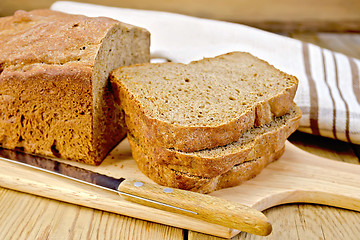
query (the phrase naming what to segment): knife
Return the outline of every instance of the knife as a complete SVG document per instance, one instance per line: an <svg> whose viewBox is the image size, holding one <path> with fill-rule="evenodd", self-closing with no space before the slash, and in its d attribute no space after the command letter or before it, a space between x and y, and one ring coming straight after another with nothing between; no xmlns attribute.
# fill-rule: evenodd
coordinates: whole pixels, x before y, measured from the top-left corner
<svg viewBox="0 0 360 240"><path fill-rule="evenodd" d="M22 165L76 181L89 185L117 193L126 200L147 206L192 217L216 224L246 232L258 235L265 236L271 233L272 227L265 215L261 212L257 210L244 205L208 195L184 190L170 188L145 182L138 181L133 179L115 178L84 169L41 156L37 156L18 151L0 148L0 160Z"/></svg>

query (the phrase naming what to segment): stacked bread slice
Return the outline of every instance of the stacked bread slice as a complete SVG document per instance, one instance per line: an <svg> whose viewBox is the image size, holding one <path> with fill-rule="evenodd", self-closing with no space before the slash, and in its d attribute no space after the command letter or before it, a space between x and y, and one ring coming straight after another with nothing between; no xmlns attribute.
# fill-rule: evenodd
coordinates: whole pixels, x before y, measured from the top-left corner
<svg viewBox="0 0 360 240"><path fill-rule="evenodd" d="M157 183L172 187L207 193L219 189L236 185L255 176L270 162L280 157L283 152L286 139L298 126L301 112L293 101L298 83L296 78L280 71L267 63L247 53L233 52L227 54L186 64L173 63L151 64L143 64L120 68L112 72L111 80L116 99L125 112L125 120L128 131L128 137L134 158L142 172Z"/></svg>

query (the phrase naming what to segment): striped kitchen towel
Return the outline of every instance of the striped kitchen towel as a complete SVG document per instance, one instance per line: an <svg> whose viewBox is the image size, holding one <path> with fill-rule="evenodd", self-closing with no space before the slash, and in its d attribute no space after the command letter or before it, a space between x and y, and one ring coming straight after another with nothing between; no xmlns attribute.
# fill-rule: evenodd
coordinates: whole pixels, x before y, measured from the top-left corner
<svg viewBox="0 0 360 240"><path fill-rule="evenodd" d="M299 79L299 86L295 101L303 111L303 116L298 130L345 141L360 144L360 82L359 78L360 60L307 43L239 24L203 19L176 14L163 12L116 8L80 3L60 1L53 4L51 9L76 14L82 14L90 16L105 16L146 28L151 32L151 54L155 57L165 58L171 61L186 63L206 57L211 57L231 51L245 51L265 60L284 72L294 75Z"/></svg>

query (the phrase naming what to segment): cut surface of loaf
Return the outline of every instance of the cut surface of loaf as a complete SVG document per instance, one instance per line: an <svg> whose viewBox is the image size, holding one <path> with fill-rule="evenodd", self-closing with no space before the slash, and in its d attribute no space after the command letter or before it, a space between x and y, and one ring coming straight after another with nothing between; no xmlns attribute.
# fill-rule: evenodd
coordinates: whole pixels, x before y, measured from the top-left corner
<svg viewBox="0 0 360 240"><path fill-rule="evenodd" d="M148 160L153 165L165 165L175 171L186 172L189 174L210 178L220 175L228 171L235 165L249 160L258 158L260 156L266 156L272 153L280 150L283 146L287 138L298 128L301 116L301 110L294 104L289 112L280 117L276 117L272 122L259 127L254 127L245 132L239 140L224 146L193 152L183 152L143 142L135 137L129 127L128 139L133 152L144 152L140 155L146 155ZM135 160L139 163L143 160L134 156Z"/></svg>
<svg viewBox="0 0 360 240"><path fill-rule="evenodd" d="M126 117L134 121L144 140L164 147L189 152L225 145L237 140L243 133L254 126L258 126L271 122L274 116L280 116L289 111L299 82L295 77L282 72L265 62L248 53L240 52L233 52L227 54L186 64L175 63L145 64L120 68L112 72L111 81L119 103L125 111Z"/></svg>
<svg viewBox="0 0 360 240"><path fill-rule="evenodd" d="M289 135L295 131L299 124L301 113L300 109L294 104L289 113L277 118L272 122L264 126L259 127L255 127L247 131L242 138L238 141L225 146L207 150L190 153L181 152L156 146L151 146L143 145L128 132L128 138L131 148L133 156L140 170L147 176L158 184L189 190L203 192L209 192L223 188L233 186L251 178L256 175L270 162L280 157L283 152L285 142Z"/></svg>
<svg viewBox="0 0 360 240"><path fill-rule="evenodd" d="M12 16L0 18L0 147L12 149L16 148L28 152L41 155L58 157L91 164L99 164L106 155L126 134L123 118L123 112L115 101L112 95L108 78L110 71L118 67L132 64L149 62L149 32L144 29L123 23L107 18L92 18L79 15L72 15L49 10L35 10L30 12L18 11Z"/></svg>

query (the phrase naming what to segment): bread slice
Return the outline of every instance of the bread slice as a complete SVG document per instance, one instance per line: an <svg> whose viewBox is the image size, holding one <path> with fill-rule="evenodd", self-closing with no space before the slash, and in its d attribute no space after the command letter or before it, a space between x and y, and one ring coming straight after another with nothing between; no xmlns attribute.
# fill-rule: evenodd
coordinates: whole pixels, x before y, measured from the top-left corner
<svg viewBox="0 0 360 240"><path fill-rule="evenodd" d="M165 165L174 171L185 172L189 174L208 178L212 178L229 171L233 166L250 160L259 158L261 156L268 156L275 152L279 151L283 146L287 138L296 130L299 125L301 114L299 107L294 104L288 113L280 117L276 117L273 121L260 127L254 127L244 133L239 140L230 144L220 147L188 153L153 145L148 144L137 139L133 136L130 130L128 134L128 139L135 159L139 165L143 165L143 159L139 156L146 156L147 161L153 166L158 166Z"/></svg>
<svg viewBox="0 0 360 240"><path fill-rule="evenodd" d="M72 15L49 10L35 10L29 12L17 11L14 16L0 18L0 147L13 149L15 148L32 153L69 159L90 164L99 164L106 155L126 134L123 118L123 113L118 104L116 104L110 91L108 78L110 71L121 66L139 63L149 62L150 33L146 30L107 18L92 18L79 15Z"/></svg>
<svg viewBox="0 0 360 240"><path fill-rule="evenodd" d="M252 159L234 166L228 171L212 178L200 176L176 170L167 165L162 165L154 163L143 151L133 151L133 155L137 162L139 169L147 176L155 182L161 185L203 193L208 193L225 188L236 186L258 175L262 170L265 167L270 163L280 158L284 151L284 145L281 149L268 155L260 156L258 158Z"/></svg>
<svg viewBox="0 0 360 240"><path fill-rule="evenodd" d="M146 64L120 68L112 72L111 80L117 100L124 110L126 115L126 119L131 119L136 130L135 134L137 138L166 148L189 152L226 145L237 140L246 131L254 126L259 126L271 122L274 116L281 116L289 111L299 82L295 77L282 72L265 62L248 53L240 52L233 52L227 54L186 64L174 63Z"/></svg>

